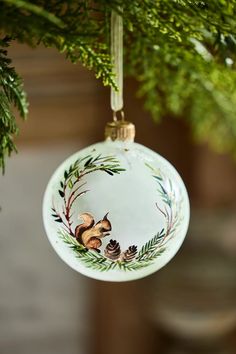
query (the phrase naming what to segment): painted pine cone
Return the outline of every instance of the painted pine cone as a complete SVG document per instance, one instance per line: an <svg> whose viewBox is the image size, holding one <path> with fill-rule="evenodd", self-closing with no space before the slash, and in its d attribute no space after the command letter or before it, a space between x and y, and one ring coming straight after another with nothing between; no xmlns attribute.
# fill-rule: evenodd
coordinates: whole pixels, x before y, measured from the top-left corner
<svg viewBox="0 0 236 354"><path fill-rule="evenodd" d="M133 245L131 246L123 253L123 257L122 257L124 261L130 261L134 258L137 253L137 246Z"/></svg>
<svg viewBox="0 0 236 354"><path fill-rule="evenodd" d="M109 243L107 245L105 249L104 253L106 257L113 260L117 260L119 257L121 252L119 243L116 241L111 239Z"/></svg>

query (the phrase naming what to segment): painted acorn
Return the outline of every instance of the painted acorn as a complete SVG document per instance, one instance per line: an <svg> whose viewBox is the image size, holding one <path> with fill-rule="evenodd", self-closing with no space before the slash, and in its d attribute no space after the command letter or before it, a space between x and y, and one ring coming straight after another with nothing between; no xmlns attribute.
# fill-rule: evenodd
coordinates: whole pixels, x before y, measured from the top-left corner
<svg viewBox="0 0 236 354"><path fill-rule="evenodd" d="M110 259L113 260L117 260L120 256L121 252L119 243L116 241L111 239L109 243L107 245L104 251L105 256Z"/></svg>
<svg viewBox="0 0 236 354"><path fill-rule="evenodd" d="M130 261L135 258L135 257L137 253L137 246L133 245L131 246L124 252L123 252L121 257L122 261Z"/></svg>

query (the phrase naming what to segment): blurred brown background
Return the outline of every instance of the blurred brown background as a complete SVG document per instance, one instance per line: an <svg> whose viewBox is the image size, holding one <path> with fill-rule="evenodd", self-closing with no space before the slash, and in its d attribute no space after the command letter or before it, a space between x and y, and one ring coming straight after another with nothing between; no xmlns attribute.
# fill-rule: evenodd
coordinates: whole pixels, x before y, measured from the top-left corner
<svg viewBox="0 0 236 354"><path fill-rule="evenodd" d="M142 102L135 97L137 83L129 78L125 82L125 113L127 118L135 123L137 131L137 141L160 153L174 165L182 176L190 195L192 211L190 228L185 242L175 259L163 269L151 277L131 283L104 283L87 279L68 268L54 253L46 239L41 221L41 201L47 181L59 163L72 153L87 145L103 139L104 123L112 118L109 103L109 89L103 87L90 72L78 65L73 65L53 50L40 48L33 50L22 45L14 45L10 50L10 54L19 73L23 76L30 103L29 120L25 123L20 122L20 135L17 140L19 154L8 160L5 178L1 176L0 189L1 250L0 265L1 286L0 309L0 353L48 353L136 354L169 353L173 354L202 353L213 354L222 353L231 354L236 353L236 177L235 163L230 157L217 155L204 146L194 144L188 126L181 120L175 120L168 116L157 126L142 108Z"/></svg>

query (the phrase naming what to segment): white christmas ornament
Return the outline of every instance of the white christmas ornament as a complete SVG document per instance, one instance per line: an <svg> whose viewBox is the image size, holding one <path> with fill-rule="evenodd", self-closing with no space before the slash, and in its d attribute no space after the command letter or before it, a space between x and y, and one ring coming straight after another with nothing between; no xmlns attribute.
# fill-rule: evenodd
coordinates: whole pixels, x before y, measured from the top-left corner
<svg viewBox="0 0 236 354"><path fill-rule="evenodd" d="M158 270L171 260L181 246L187 232L189 221L189 202L187 193L182 180L173 166L161 156L140 144L134 142L135 129L133 124L122 119L117 121L116 112L123 108L122 85L122 20L118 15L113 13L111 37L112 41L113 62L117 76L117 84L120 89L118 93L112 90L111 99L111 104L114 114L114 121L107 124L105 132L106 140L88 147L68 158L56 171L51 178L45 193L43 205L43 219L47 235L53 247L60 257L70 266L77 271L92 278L109 281L127 281L142 278Z"/></svg>
<svg viewBox="0 0 236 354"><path fill-rule="evenodd" d="M119 122L109 124L107 130L108 139L103 142L92 145L68 158L56 171L52 177L46 189L43 206L43 215L46 232L53 247L60 257L72 268L83 274L96 279L111 281L126 281L141 278L154 272L162 267L176 254L182 243L187 231L189 220L189 201L185 187L178 173L170 163L158 154L143 146L132 141L132 133L133 126L127 122Z"/></svg>

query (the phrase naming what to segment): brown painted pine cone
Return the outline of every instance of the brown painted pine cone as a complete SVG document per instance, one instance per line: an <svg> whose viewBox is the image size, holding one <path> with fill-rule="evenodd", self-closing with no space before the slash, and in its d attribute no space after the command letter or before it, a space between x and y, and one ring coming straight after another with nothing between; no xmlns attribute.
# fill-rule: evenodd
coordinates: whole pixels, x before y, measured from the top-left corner
<svg viewBox="0 0 236 354"><path fill-rule="evenodd" d="M104 253L106 257L112 260L117 260L119 257L121 252L119 243L116 241L111 239L109 243L107 245L105 249Z"/></svg>
<svg viewBox="0 0 236 354"><path fill-rule="evenodd" d="M122 258L125 261L130 261L134 258L137 253L137 246L133 245L129 247L128 250L127 250L123 253Z"/></svg>

